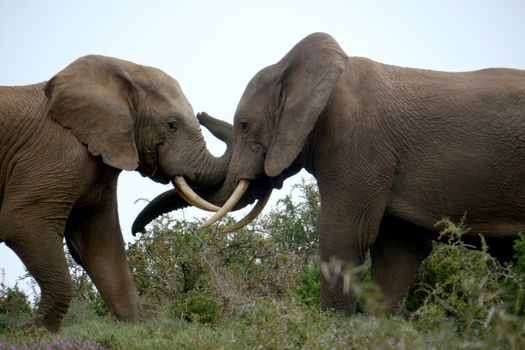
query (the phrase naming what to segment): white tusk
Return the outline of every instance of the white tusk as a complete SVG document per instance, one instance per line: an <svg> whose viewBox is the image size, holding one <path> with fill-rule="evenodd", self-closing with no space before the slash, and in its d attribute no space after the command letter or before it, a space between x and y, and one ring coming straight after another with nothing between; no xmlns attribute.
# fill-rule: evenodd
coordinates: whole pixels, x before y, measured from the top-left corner
<svg viewBox="0 0 525 350"><path fill-rule="evenodd" d="M178 192L183 199L190 204L194 205L194 206L203 210L211 211L216 212L221 208L210 203L202 198L192 190L185 180L182 176L176 176L173 181L176 188Z"/></svg>
<svg viewBox="0 0 525 350"><path fill-rule="evenodd" d="M204 228L208 227L217 221L223 218L228 212L232 210L242 197L248 188L250 182L247 180L241 180L237 186L237 187L233 193L223 206L215 214L202 224L198 228Z"/></svg>
<svg viewBox="0 0 525 350"><path fill-rule="evenodd" d="M228 233L233 232L239 230L253 221L262 211L266 205L270 198L271 192L269 194L259 200L255 206L252 209L243 219L236 223L231 226L227 227L223 230L224 233Z"/></svg>

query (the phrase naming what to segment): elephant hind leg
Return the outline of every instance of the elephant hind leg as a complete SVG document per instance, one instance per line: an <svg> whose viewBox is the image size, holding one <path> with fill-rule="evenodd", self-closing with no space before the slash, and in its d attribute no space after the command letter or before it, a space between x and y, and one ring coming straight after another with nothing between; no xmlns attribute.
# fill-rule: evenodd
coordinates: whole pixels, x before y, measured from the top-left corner
<svg viewBox="0 0 525 350"><path fill-rule="evenodd" d="M378 236L371 249L372 267L372 278L379 286L384 294L386 303L386 312L391 313L396 312L400 308L404 298L414 280L417 273L422 262L430 253L432 249L432 244L429 236L424 231L409 223L401 220L389 218L385 218L381 224Z"/></svg>
<svg viewBox="0 0 525 350"><path fill-rule="evenodd" d="M41 290L41 294L40 303L34 319L34 322L37 327L43 327L52 332L58 332L60 324L69 306L73 294L72 286L63 248L62 237L58 234L54 232L21 232L17 230L19 235L14 239L5 242L19 257L29 272L35 279Z"/></svg>
<svg viewBox="0 0 525 350"><path fill-rule="evenodd" d="M497 259L499 263L504 264L512 261L516 253L514 249L514 244L517 238L517 237L489 237L485 239L488 246L488 251L490 255Z"/></svg>
<svg viewBox="0 0 525 350"><path fill-rule="evenodd" d="M493 257L497 259L500 264L504 264L512 261L515 254L514 247L515 240L519 237L486 237L484 238L488 248L488 253ZM468 245L476 247L477 249L481 249L482 245L482 242L479 236L466 236L466 235L461 238L463 242Z"/></svg>

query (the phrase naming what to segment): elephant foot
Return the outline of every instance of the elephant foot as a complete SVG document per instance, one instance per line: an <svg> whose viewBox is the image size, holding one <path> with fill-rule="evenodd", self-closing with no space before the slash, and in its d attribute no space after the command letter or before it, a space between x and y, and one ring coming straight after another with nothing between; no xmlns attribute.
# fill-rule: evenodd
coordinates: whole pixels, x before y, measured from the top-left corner
<svg viewBox="0 0 525 350"><path fill-rule="evenodd" d="M327 286L321 286L320 307L321 311L332 311L338 314L349 317L356 313L357 305L357 301L355 295L352 293L343 293L342 285L339 285L340 288L331 288Z"/></svg>
<svg viewBox="0 0 525 350"><path fill-rule="evenodd" d="M143 316L142 312L138 310L137 312L131 314L127 313L126 314L118 313L113 313L113 317L119 321L130 323L135 323L144 321L143 320Z"/></svg>
<svg viewBox="0 0 525 350"><path fill-rule="evenodd" d="M60 322L46 322L44 315L38 313L30 319L21 326L18 330L24 335L41 335L48 332L50 333L54 333L58 332L60 326Z"/></svg>

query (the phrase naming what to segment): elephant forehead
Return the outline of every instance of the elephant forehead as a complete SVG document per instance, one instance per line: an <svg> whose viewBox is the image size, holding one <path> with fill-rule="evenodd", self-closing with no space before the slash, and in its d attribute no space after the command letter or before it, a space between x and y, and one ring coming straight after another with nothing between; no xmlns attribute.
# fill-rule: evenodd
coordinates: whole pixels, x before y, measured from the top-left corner
<svg viewBox="0 0 525 350"><path fill-rule="evenodd" d="M192 120L198 125L198 121L193 110L192 106L183 94L181 94L171 101L171 108L181 115Z"/></svg>
<svg viewBox="0 0 525 350"><path fill-rule="evenodd" d="M275 110L277 102L276 90L272 85L268 85L263 88L261 87L256 89L252 89L245 91L238 105L235 115L235 119L243 117L252 117L259 116L269 111Z"/></svg>
<svg viewBox="0 0 525 350"><path fill-rule="evenodd" d="M135 84L148 93L152 95L166 99L169 97L173 98L182 94L179 82L161 70L153 67L145 66L139 66L137 65L135 70L131 77Z"/></svg>
<svg viewBox="0 0 525 350"><path fill-rule="evenodd" d="M173 78L171 81L165 82L159 81L146 88L146 92L150 99L152 105L164 111L162 113L170 114L174 114L174 113L185 116L194 116L193 108L175 80Z"/></svg>

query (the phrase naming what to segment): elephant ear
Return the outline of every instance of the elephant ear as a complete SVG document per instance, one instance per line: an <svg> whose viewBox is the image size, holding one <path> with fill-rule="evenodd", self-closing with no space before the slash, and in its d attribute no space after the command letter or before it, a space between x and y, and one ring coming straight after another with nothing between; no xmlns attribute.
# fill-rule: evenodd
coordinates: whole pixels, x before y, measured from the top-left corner
<svg viewBox="0 0 525 350"><path fill-rule="evenodd" d="M52 78L46 85L46 94L50 102L49 110L52 118L67 129L83 143L87 145L88 151L95 156L102 156L104 163L117 168L127 170L137 169L139 160L134 138L134 123L133 110L136 106L136 87L131 80L126 68L131 67L132 63L107 57L90 55L78 59Z"/></svg>
<svg viewBox="0 0 525 350"><path fill-rule="evenodd" d="M347 56L332 37L323 33L316 33L307 37L297 44L275 67L278 75L278 83L280 87L280 95L277 110L276 131L265 160L265 173L271 177L279 175L296 159L326 104L332 91L344 70Z"/></svg>

